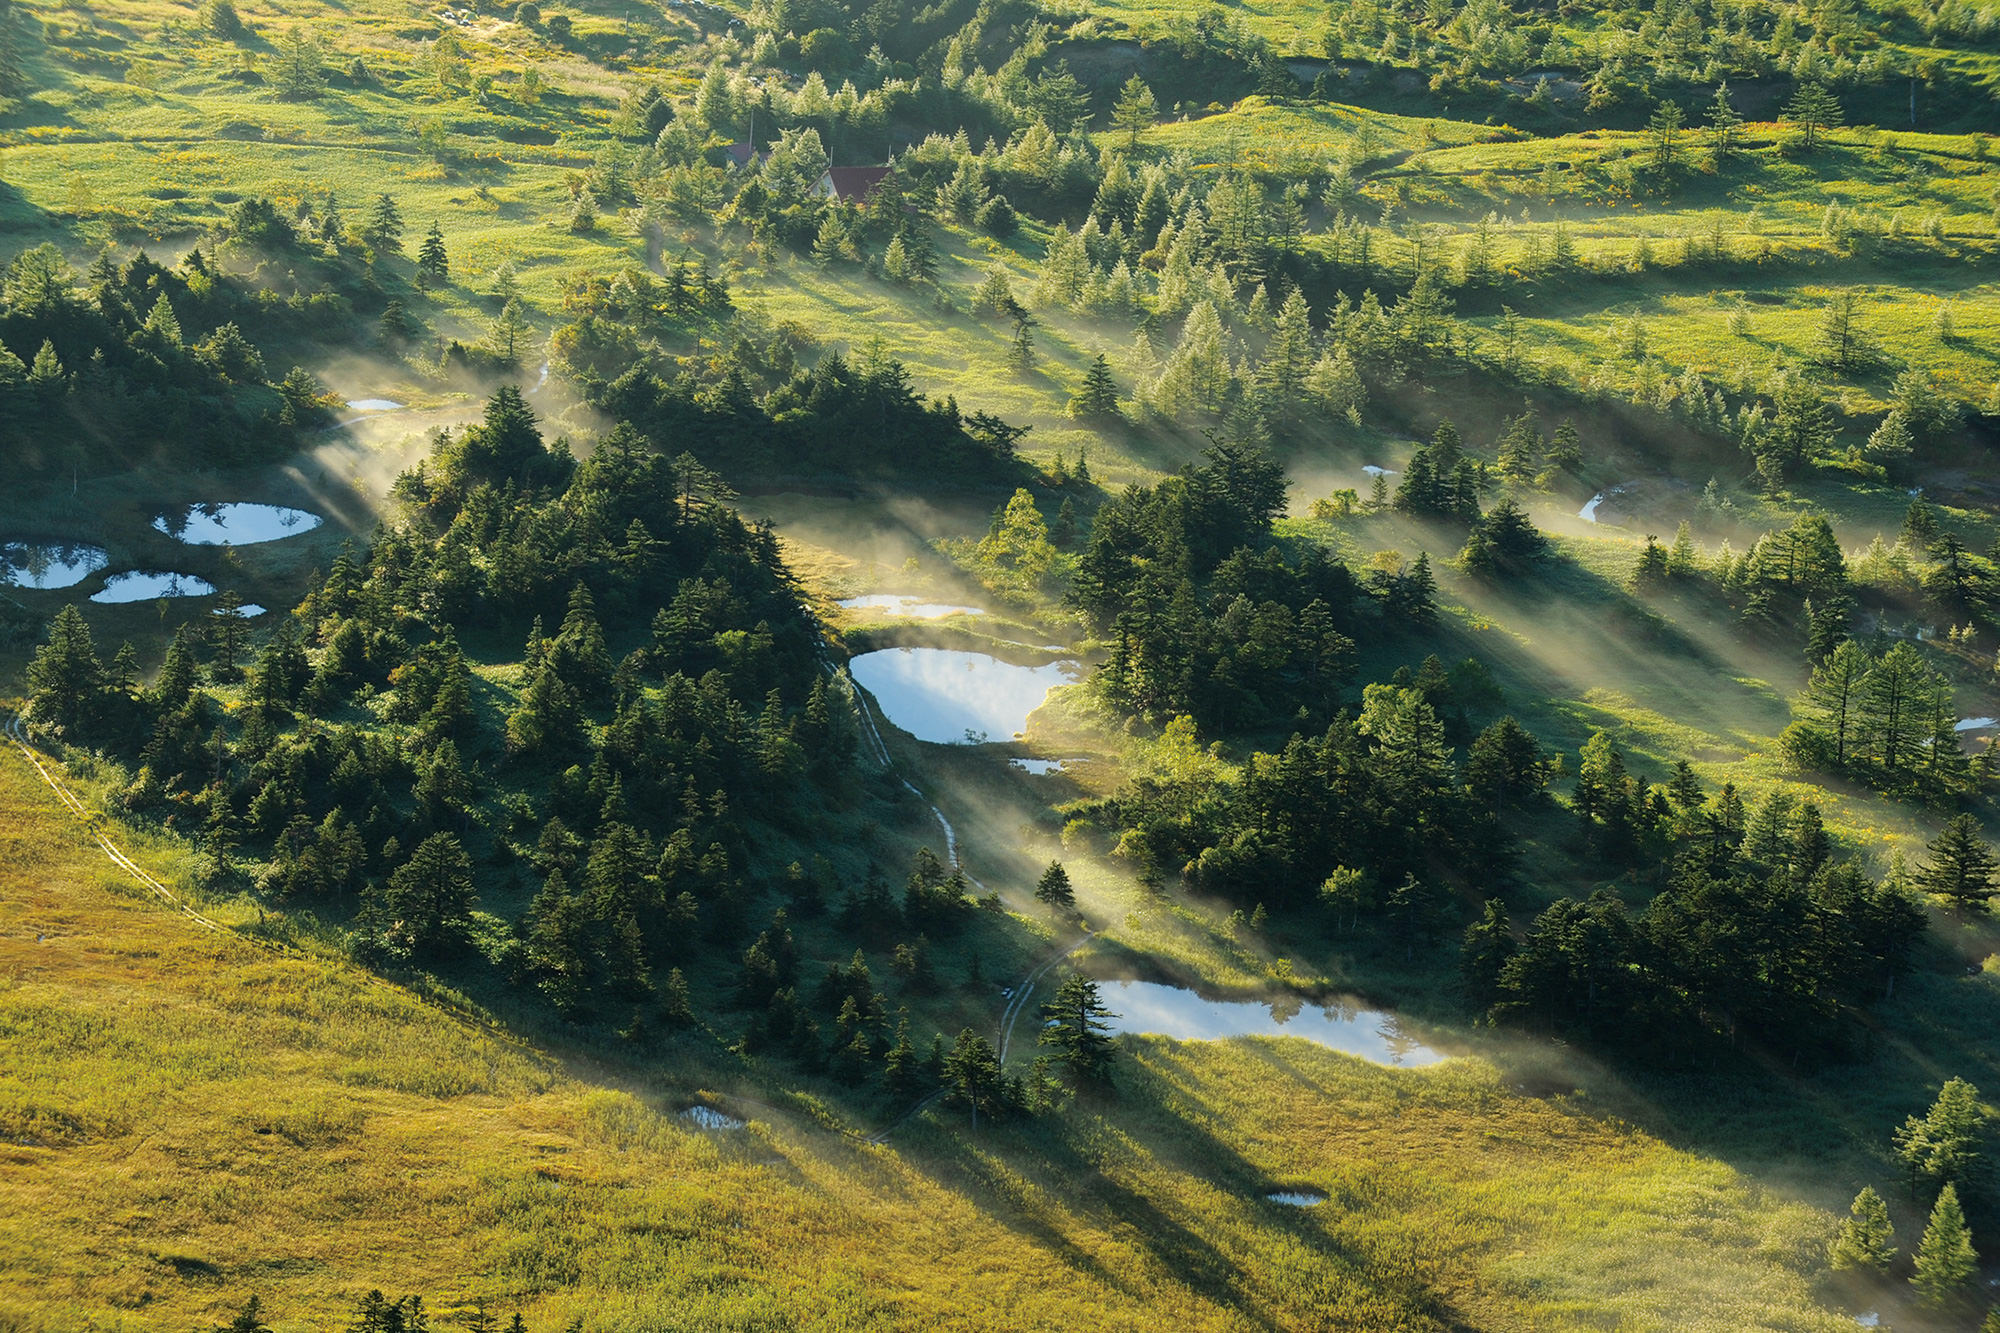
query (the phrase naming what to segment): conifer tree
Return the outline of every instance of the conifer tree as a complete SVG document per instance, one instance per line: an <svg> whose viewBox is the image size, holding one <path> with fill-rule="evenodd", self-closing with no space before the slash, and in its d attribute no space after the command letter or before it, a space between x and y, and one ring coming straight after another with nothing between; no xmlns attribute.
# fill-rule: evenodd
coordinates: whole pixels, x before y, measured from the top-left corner
<svg viewBox="0 0 2000 1333"><path fill-rule="evenodd" d="M1838 101L1824 84L1812 79L1801 82L1783 109L1783 119L1798 129L1800 146L1807 152L1815 151L1825 130L1837 127L1842 123L1842 112Z"/></svg>
<svg viewBox="0 0 2000 1333"><path fill-rule="evenodd" d="M1955 1187L1948 1182L1941 1190L1916 1253L1912 1281L1925 1301L1934 1306L1944 1305L1967 1288L1977 1270L1977 1257Z"/></svg>
<svg viewBox="0 0 2000 1333"><path fill-rule="evenodd" d="M1116 388L1106 357L1100 352L1094 357L1082 383L1072 396L1069 405L1070 415L1078 420L1096 424L1107 424L1123 420L1119 407Z"/></svg>
<svg viewBox="0 0 2000 1333"><path fill-rule="evenodd" d="M1829 1258L1835 1270L1868 1270L1878 1273L1886 1273L1896 1254L1893 1230L1886 1204L1872 1187L1864 1187L1851 1203L1849 1218L1843 1222L1830 1248Z"/></svg>
<svg viewBox="0 0 2000 1333"><path fill-rule="evenodd" d="M1978 819L1973 814L1960 814L1951 819L1927 847L1928 859L1916 872L1916 884L1923 890L1949 899L1960 914L1967 910L1984 911L2000 889L1996 887L1996 874L2000 874L2000 862L1982 837Z"/></svg>
<svg viewBox="0 0 2000 1333"><path fill-rule="evenodd" d="M449 261L442 235L434 220L420 245L417 261L417 281L419 286L427 288L442 286L448 281Z"/></svg>
<svg viewBox="0 0 2000 1333"><path fill-rule="evenodd" d="M385 192L376 196L360 229L361 238L378 254L400 255L402 251L403 222L398 205L392 196Z"/></svg>
<svg viewBox="0 0 2000 1333"><path fill-rule="evenodd" d="M1116 1017L1103 1006L1097 983L1081 974L1073 974L1062 983L1051 1002L1042 1007L1046 1023L1037 1042L1052 1048L1072 1087L1103 1087L1109 1080L1112 1060L1116 1049L1109 1035L1108 1018Z"/></svg>
<svg viewBox="0 0 2000 1333"><path fill-rule="evenodd" d="M1069 877L1061 862L1053 860L1042 874L1035 890L1035 897L1055 914L1064 915L1074 910L1075 896Z"/></svg>

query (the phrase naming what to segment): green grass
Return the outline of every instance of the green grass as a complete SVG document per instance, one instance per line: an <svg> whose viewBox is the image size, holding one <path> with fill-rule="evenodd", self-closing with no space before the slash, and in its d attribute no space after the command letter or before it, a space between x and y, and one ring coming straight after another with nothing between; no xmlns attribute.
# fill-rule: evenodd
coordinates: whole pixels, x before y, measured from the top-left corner
<svg viewBox="0 0 2000 1333"><path fill-rule="evenodd" d="M701 1135L672 1117L678 1105L746 1077L697 1047L645 1064L555 1061L488 1038L336 964L280 959L196 932L139 895L78 836L18 757L2 759L1 1025L17 1037L0 1083L10 1227L0 1257L0 1308L45 1327L177 1328L219 1319L249 1291L261 1293L280 1333L331 1321L367 1286L425 1290L434 1310L524 1305L537 1327L588 1311L595 1327L1010 1328L1431 1328L1457 1318L1485 1325L1590 1329L1608 1307L1630 1328L1839 1328L1812 1288L1828 1214L1599 1112L1543 1054L1526 1050L1395 1072L1290 1041L1186 1046L1134 1040L1116 1103L1020 1132L919 1127L896 1149L863 1149L790 1113L757 1112L747 1134ZM1264 1204L1261 1193L1278 1187L1319 1189L1331 1202L1307 1213ZM1512 1090L1533 1074L1539 1096Z"/></svg>

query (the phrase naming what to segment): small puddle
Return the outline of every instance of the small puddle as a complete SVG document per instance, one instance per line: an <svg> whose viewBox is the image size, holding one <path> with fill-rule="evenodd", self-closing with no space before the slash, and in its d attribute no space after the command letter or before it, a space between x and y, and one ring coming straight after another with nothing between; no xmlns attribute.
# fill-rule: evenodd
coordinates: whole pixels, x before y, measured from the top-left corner
<svg viewBox="0 0 2000 1333"><path fill-rule="evenodd" d="M187 544L198 545L247 545L271 541L308 532L320 526L323 520L309 511L268 504L235 502L190 506L178 520L165 514L155 517L153 528Z"/></svg>
<svg viewBox="0 0 2000 1333"><path fill-rule="evenodd" d="M1266 1201L1286 1206L1306 1208L1320 1206L1326 1202L1325 1196L1315 1192L1301 1191L1276 1191L1265 1194Z"/></svg>
<svg viewBox="0 0 2000 1333"><path fill-rule="evenodd" d="M1958 732L1966 732L1990 729L2000 726L2000 722L1992 717L1981 716L1961 719L1955 725L1954 730Z"/></svg>
<svg viewBox="0 0 2000 1333"><path fill-rule="evenodd" d="M405 406L403 403L383 398L364 398L347 401L346 406L353 410L365 412L385 412L402 410Z"/></svg>
<svg viewBox="0 0 2000 1333"><path fill-rule="evenodd" d="M991 739L1009 739L1021 731L1052 688L1074 682L1079 664L1067 660L1038 667L1019 666L982 653L930 648L891 648L859 655L848 664L852 678L878 700L884 717L919 740L941 744L979 744Z"/></svg>
<svg viewBox="0 0 2000 1333"><path fill-rule="evenodd" d="M1600 506L1608 499L1623 494L1628 485L1622 484L1607 489L1596 494L1580 508L1577 516L1584 521L1594 524L1598 522L1597 514Z"/></svg>
<svg viewBox="0 0 2000 1333"><path fill-rule="evenodd" d="M267 608L259 604L251 603L245 603L237 607L233 614L243 618L252 618L266 614Z"/></svg>
<svg viewBox="0 0 2000 1333"><path fill-rule="evenodd" d="M89 598L91 602L110 604L138 602L162 598L211 596L217 589L201 577L171 572L145 571L129 571L110 576L102 589Z"/></svg>
<svg viewBox="0 0 2000 1333"><path fill-rule="evenodd" d="M940 619L959 614L974 616L986 615L985 609L969 606L929 602L913 596L890 594L873 594L839 600L836 604L843 608L853 610L882 610L895 617L911 619Z"/></svg>
<svg viewBox="0 0 2000 1333"><path fill-rule="evenodd" d="M1009 761L1013 767L1033 775L1044 776L1059 772L1068 761L1057 759L1044 759L1014 758Z"/></svg>
<svg viewBox="0 0 2000 1333"><path fill-rule="evenodd" d="M108 564L108 554L103 548L82 544L10 542L0 545L0 585L43 590L66 588L74 585Z"/></svg>
<svg viewBox="0 0 2000 1333"><path fill-rule="evenodd" d="M698 1105L687 1108L680 1113L683 1119L702 1129L711 1130L739 1130L746 1127L747 1121L707 1106Z"/></svg>
<svg viewBox="0 0 2000 1333"><path fill-rule="evenodd" d="M1866 1328L1875 1328L1880 1326L1881 1320L1880 1314L1874 1311L1870 1311L1854 1316L1854 1320L1857 1325Z"/></svg>
<svg viewBox="0 0 2000 1333"><path fill-rule="evenodd" d="M1350 1002L1312 1003L1287 996L1271 1001L1207 999L1186 988L1153 982L1117 981L1102 984L1103 1000L1116 1016L1107 1020L1111 1032L1168 1036L1180 1040L1219 1040L1241 1036L1291 1036L1385 1065L1419 1067L1436 1063L1449 1057L1406 1033L1397 1015Z"/></svg>

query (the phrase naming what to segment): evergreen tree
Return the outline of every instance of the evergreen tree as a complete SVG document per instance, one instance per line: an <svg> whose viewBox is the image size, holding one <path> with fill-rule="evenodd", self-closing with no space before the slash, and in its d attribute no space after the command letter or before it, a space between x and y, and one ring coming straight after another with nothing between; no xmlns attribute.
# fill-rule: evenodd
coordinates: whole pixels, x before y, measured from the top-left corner
<svg viewBox="0 0 2000 1333"><path fill-rule="evenodd" d="M1076 419L1095 424L1107 424L1122 421L1115 384L1105 356L1101 352L1094 357L1082 383L1069 400L1069 414Z"/></svg>
<svg viewBox="0 0 2000 1333"><path fill-rule="evenodd" d="M1038 1039L1040 1045L1051 1047L1072 1088L1103 1087L1109 1083L1111 1066L1116 1050L1106 1020L1113 1017L1103 1005L1096 981L1074 973L1062 983L1051 1002L1042 1007L1045 1024Z"/></svg>
<svg viewBox="0 0 2000 1333"><path fill-rule="evenodd" d="M1955 1187L1948 1182L1941 1190L1916 1253L1912 1280L1925 1302L1935 1306L1945 1305L1968 1288L1977 1270L1977 1257Z"/></svg>
<svg viewBox="0 0 2000 1333"><path fill-rule="evenodd" d="M103 668L96 654L88 624L74 604L66 604L50 622L47 640L38 650L27 668L26 679L31 695L31 714L36 727L48 726L62 733L88 722L102 686Z"/></svg>
<svg viewBox="0 0 2000 1333"><path fill-rule="evenodd" d="M1980 1150L1986 1116L1978 1101L1978 1090L1964 1078L1953 1077L1942 1086L1937 1098L1923 1117L1911 1115L1895 1133L1893 1142L1897 1156L1910 1172L1912 1188L1920 1178L1952 1184L1968 1180L1981 1161Z"/></svg>
<svg viewBox="0 0 2000 1333"><path fill-rule="evenodd" d="M372 945L398 957L436 956L452 949L463 937L474 899L471 860L454 835L440 832L424 840L383 886L364 890L360 922Z"/></svg>
<svg viewBox="0 0 2000 1333"><path fill-rule="evenodd" d="M1006 1080L991 1042L966 1027L958 1035L949 1053L943 1058L942 1077L952 1102L969 1108L975 1129L982 1111L991 1119L1002 1113L1006 1102Z"/></svg>
<svg viewBox="0 0 2000 1333"><path fill-rule="evenodd" d="M442 286L448 281L449 263L443 238L437 224L433 221L420 246L417 261L417 282L420 287L429 288Z"/></svg>
<svg viewBox="0 0 2000 1333"><path fill-rule="evenodd" d="M323 50L313 36L295 24L278 42L273 83L280 97L289 100L312 100L322 96L326 85Z"/></svg>
<svg viewBox="0 0 2000 1333"><path fill-rule="evenodd" d="M1153 91L1136 72L1124 84L1114 105L1112 120L1114 127L1128 134L1128 148L1136 149L1140 135L1153 126L1158 120L1158 106Z"/></svg>
<svg viewBox="0 0 2000 1333"><path fill-rule="evenodd" d="M1978 819L1970 814L1957 814L1927 846L1928 860L1917 870L1916 883L1922 890L1950 899L1956 911L1984 911L2000 889L1996 887L1996 873L2000 873L2000 861L1982 837Z"/></svg>
<svg viewBox="0 0 2000 1333"><path fill-rule="evenodd" d="M1743 119L1732 106L1726 81L1718 84L1715 95L1710 105L1708 131L1709 150L1712 158L1718 165L1735 155L1740 142Z"/></svg>
<svg viewBox="0 0 2000 1333"><path fill-rule="evenodd" d="M1807 152L1815 151L1825 130L1841 125L1843 117L1839 102L1823 83L1812 79L1801 81L1783 109L1783 119L1798 129L1800 146Z"/></svg>
<svg viewBox="0 0 2000 1333"><path fill-rule="evenodd" d="M1075 896L1068 874L1060 861L1052 861L1042 874L1035 890L1035 898L1057 915L1066 915L1074 911Z"/></svg>
<svg viewBox="0 0 2000 1333"><path fill-rule="evenodd" d="M398 205L392 196L385 192L376 196L360 229L360 236L376 254L398 255L402 254L402 240L404 225Z"/></svg>
<svg viewBox="0 0 2000 1333"><path fill-rule="evenodd" d="M1830 1248L1829 1258L1835 1270L1866 1270L1885 1274L1896 1255L1893 1229L1886 1204L1872 1187L1864 1187L1852 1202L1849 1219L1843 1222Z"/></svg>

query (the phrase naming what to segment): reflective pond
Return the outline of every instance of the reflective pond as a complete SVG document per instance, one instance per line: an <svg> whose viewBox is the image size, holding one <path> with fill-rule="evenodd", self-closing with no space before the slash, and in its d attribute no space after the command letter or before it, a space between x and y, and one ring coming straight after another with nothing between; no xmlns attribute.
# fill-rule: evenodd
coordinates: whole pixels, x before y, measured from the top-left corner
<svg viewBox="0 0 2000 1333"><path fill-rule="evenodd" d="M380 398L363 398L346 402L347 407L354 410L366 412L384 412L401 410L405 405L397 401Z"/></svg>
<svg viewBox="0 0 2000 1333"><path fill-rule="evenodd" d="M85 544L9 542L0 545L0 584L41 590L67 588L74 585L105 566L108 560L107 552L101 548Z"/></svg>
<svg viewBox="0 0 2000 1333"><path fill-rule="evenodd" d="M1216 1040L1239 1036L1293 1036L1382 1064L1409 1067L1431 1065L1449 1057L1408 1034L1397 1015L1350 1002L1314 1003L1287 996L1270 1001L1207 999L1186 988L1140 980L1099 983L1104 1004L1118 1016L1107 1020L1112 1032L1161 1035L1181 1040Z"/></svg>
<svg viewBox="0 0 2000 1333"><path fill-rule="evenodd" d="M886 719L921 740L944 744L970 744L1009 739L1025 727L1028 716L1043 703L1050 688L1074 682L1077 663L1064 661L1037 667L1015 665L983 653L929 648L891 648L859 655L848 664L854 680L876 698Z"/></svg>
<svg viewBox="0 0 2000 1333"><path fill-rule="evenodd" d="M1266 1194L1265 1198L1270 1202L1292 1207L1315 1207L1325 1203L1325 1196L1315 1192L1301 1191L1275 1191Z"/></svg>
<svg viewBox="0 0 2000 1333"><path fill-rule="evenodd" d="M129 571L110 576L101 590L90 597L89 601L108 604L138 602L162 598L208 596L216 591L213 585L196 576L170 572L144 571Z"/></svg>
<svg viewBox="0 0 2000 1333"><path fill-rule="evenodd" d="M189 545L249 545L295 536L315 529L323 521L318 515L302 510L280 506L254 503L222 503L190 506L181 516L161 515L154 519L153 528Z"/></svg>
<svg viewBox="0 0 2000 1333"><path fill-rule="evenodd" d="M843 608L859 610L879 610L896 617L911 619L940 619L959 614L978 616L986 614L982 608L952 604L929 602L913 596L890 594L873 594L843 599L836 604Z"/></svg>
<svg viewBox="0 0 2000 1333"><path fill-rule="evenodd" d="M710 1130L736 1130L745 1128L747 1122L740 1118L704 1105L695 1105L681 1112L682 1118L700 1128Z"/></svg>

